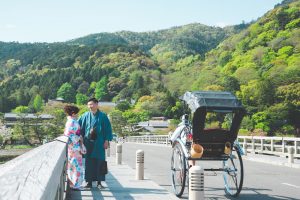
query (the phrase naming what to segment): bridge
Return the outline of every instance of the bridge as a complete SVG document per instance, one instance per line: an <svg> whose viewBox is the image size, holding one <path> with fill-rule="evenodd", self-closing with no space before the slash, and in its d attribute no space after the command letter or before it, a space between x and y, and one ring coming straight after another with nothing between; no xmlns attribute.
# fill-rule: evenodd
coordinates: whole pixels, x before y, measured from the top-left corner
<svg viewBox="0 0 300 200"><path fill-rule="evenodd" d="M110 151L112 156L108 157L109 167L109 172L104 189L94 188L82 191L74 191L70 190L66 181L65 169L66 163L66 137L62 136L55 140L38 147L0 166L0 180L1 186L0 195L0 199L98 199L178 199L172 193L170 174L170 163L171 147L168 142L167 136L159 136L129 137L122 143L123 149L123 161L122 165L117 165L115 161L115 143L112 143ZM300 172L300 142L299 138L265 137L239 137L239 141L247 150L247 156L243 157L245 172L245 177L243 189L240 195L239 199L299 199L300 193L300 186L299 182ZM220 174L211 172L205 174L205 199L228 199L224 191L224 183ZM145 180L135 180L135 152L139 149L143 149L145 153ZM197 163L204 166L220 167L222 165L216 161L201 161ZM182 198L187 200L188 194L184 193ZM295 150L291 157L291 149Z"/></svg>

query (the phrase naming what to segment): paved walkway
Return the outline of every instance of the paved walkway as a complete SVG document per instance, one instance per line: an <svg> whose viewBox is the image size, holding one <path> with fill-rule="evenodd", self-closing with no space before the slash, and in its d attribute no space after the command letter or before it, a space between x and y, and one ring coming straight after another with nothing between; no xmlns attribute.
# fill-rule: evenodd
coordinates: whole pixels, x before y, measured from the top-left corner
<svg viewBox="0 0 300 200"><path fill-rule="evenodd" d="M179 200L176 196L168 192L168 191L152 181L148 179L142 180L135 180L135 170L124 164L120 165L115 165L115 156L111 157L108 157L107 161L108 161L109 174L106 177L106 183L102 184L106 187L104 189L94 188L89 189L82 191L75 191L71 190L67 197L68 200L115 200L133 200L137 199L142 200Z"/></svg>

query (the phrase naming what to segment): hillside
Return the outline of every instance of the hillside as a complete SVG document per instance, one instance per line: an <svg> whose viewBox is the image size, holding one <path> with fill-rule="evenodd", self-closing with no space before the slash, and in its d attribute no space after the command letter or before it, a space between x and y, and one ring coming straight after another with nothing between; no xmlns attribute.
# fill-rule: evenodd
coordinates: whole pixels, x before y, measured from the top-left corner
<svg viewBox="0 0 300 200"><path fill-rule="evenodd" d="M56 97L56 92L63 83L70 82L74 90L77 90L81 83L84 81L90 85L93 82L97 82L104 76L108 76L109 94L105 97L109 100L119 94L117 98L128 98L133 95L137 98L144 93L150 94L149 88L145 88L140 84L138 84L143 93L139 94L139 90L130 91L133 74L141 74L142 78L150 88L155 88L155 85L160 85L160 80L162 63L168 63L173 62L188 55L200 54L201 55L217 46L224 38L237 32L243 27L239 26L224 29L211 27L200 24L191 24L155 32L136 33L132 32L103 33L94 34L62 43L27 43L23 44L14 42L10 43L0 42L0 64L1 98L0 111L8 111L18 105L27 105L32 99L35 93L39 93L45 100ZM152 86L149 81L154 81ZM34 88L35 92L29 92ZM149 75L154 73L153 78Z"/></svg>
<svg viewBox="0 0 300 200"><path fill-rule="evenodd" d="M67 101L74 102L92 95L102 100L135 100L136 104L130 108L144 116L158 116L163 115L176 118L183 112L181 104L175 99L186 90L226 90L231 91L239 97L245 106L249 114L243 122L242 128L246 130L259 129L270 134L293 134L295 129L300 136L300 100L300 1L285 1L252 23L223 28L211 27L200 24L193 24L152 32L137 33L124 31L113 33L99 33L61 43L43 43L25 44L0 42L0 112L6 112L20 105L31 105L37 93L45 100L66 95ZM125 110L131 107L127 105Z"/></svg>
<svg viewBox="0 0 300 200"><path fill-rule="evenodd" d="M203 53L217 46L218 43L228 36L238 32L247 25L243 25L228 27L223 29L218 27L212 27L201 24L195 23L186 25L158 31L147 32L143 32L139 33L135 32L124 31L113 33L104 33L92 34L84 37L71 40L66 42L69 44L86 45L101 45L105 44L124 45L137 46L144 51L149 51L153 48L160 49L166 49L166 48L170 51L175 51L179 50L185 52L185 54L179 54L180 52L177 54L182 57L186 55L198 53ZM166 53L166 50L162 50Z"/></svg>
<svg viewBox="0 0 300 200"><path fill-rule="evenodd" d="M253 122L255 128L260 128L269 132L293 132L295 127L299 135L300 123L300 108L300 17L300 1L293 1L289 3L285 2L267 13L262 17L243 31L228 38L218 45L218 47L207 53L204 61L196 56L187 57L176 62L172 67L175 71L164 76L164 80L166 87L173 91L178 91L181 93L186 90L228 90L236 93L246 107L252 118L249 125L250 128Z"/></svg>

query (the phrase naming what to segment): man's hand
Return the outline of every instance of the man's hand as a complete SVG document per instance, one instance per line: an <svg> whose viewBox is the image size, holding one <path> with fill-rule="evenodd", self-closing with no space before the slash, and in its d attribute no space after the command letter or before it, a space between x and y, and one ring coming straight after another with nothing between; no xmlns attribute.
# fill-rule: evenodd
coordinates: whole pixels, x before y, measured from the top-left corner
<svg viewBox="0 0 300 200"><path fill-rule="evenodd" d="M108 142L109 141L105 140L104 145L104 149L107 149L108 147Z"/></svg>

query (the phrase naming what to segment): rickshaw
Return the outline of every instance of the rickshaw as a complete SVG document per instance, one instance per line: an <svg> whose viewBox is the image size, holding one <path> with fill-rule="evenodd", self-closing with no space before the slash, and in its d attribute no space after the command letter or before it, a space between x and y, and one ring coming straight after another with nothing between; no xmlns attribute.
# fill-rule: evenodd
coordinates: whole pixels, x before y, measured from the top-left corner
<svg viewBox="0 0 300 200"><path fill-rule="evenodd" d="M172 184L176 196L181 197L188 182L189 169L195 161L222 161L222 168L205 168L204 171L221 171L223 175L225 190L226 194L233 197L237 197L242 190L244 171L242 159L243 149L239 144L237 140L237 136L242 119L245 114L245 110L237 98L230 92L202 91L196 91L192 92L186 92L181 98L189 109L192 119L190 124L187 113L182 116L182 121L174 132L170 139L172 144L171 168ZM193 144L201 148L202 152L193 153Z"/></svg>

